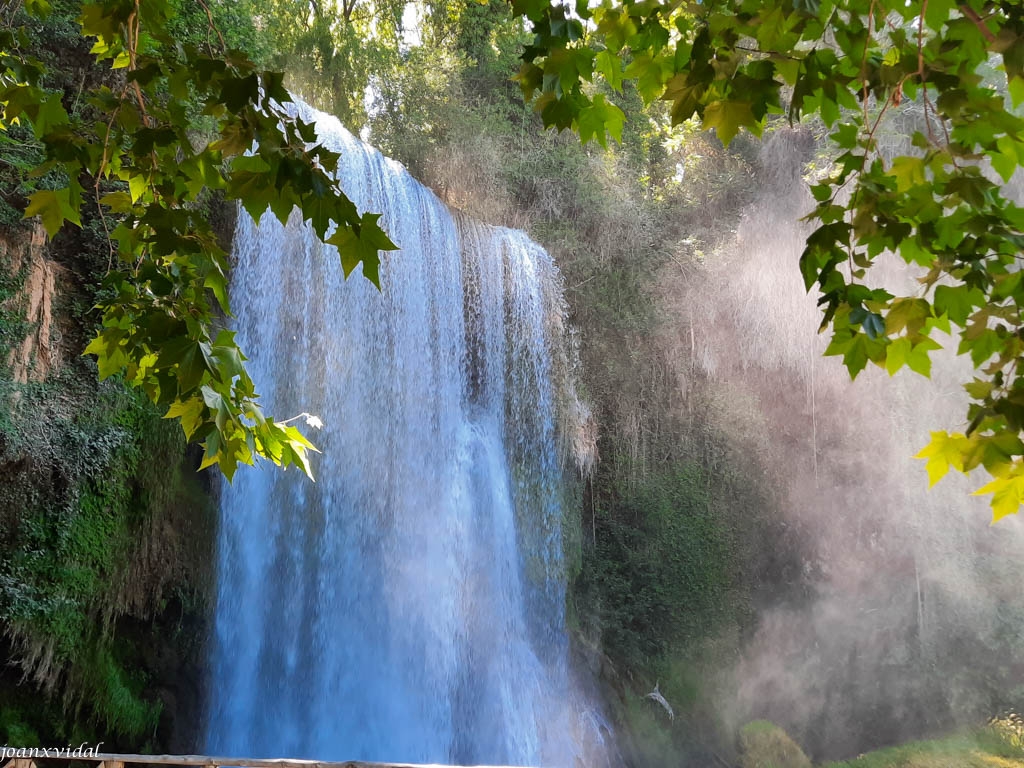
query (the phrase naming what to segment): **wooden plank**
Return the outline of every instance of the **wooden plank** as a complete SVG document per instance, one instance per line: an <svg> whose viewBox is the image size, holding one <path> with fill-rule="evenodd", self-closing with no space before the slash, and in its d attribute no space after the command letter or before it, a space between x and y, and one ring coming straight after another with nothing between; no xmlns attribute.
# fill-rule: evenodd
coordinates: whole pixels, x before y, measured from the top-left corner
<svg viewBox="0 0 1024 768"><path fill-rule="evenodd" d="M33 759L29 758L11 758L4 766L4 768L37 768Z"/></svg>
<svg viewBox="0 0 1024 768"><path fill-rule="evenodd" d="M222 757L195 755L147 755L98 753L87 757L72 758L61 755L55 759L87 761L110 764L115 763L138 765L158 765L203 766L210 768L455 768L439 764L382 763L358 761L321 761L283 758L267 759ZM474 766L468 768L524 768L521 766ZM102 765L97 768L112 768L108 765Z"/></svg>

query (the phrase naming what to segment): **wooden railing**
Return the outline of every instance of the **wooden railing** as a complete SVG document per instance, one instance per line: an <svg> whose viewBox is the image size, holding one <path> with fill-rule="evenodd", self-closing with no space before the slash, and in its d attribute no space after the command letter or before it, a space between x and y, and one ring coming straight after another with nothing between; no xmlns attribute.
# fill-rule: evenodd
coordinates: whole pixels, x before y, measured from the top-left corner
<svg viewBox="0 0 1024 768"><path fill-rule="evenodd" d="M93 753L88 751L75 755L73 750L62 749L47 750L39 749L29 752L33 757L12 757L3 764L3 768L46 768L56 762L63 763L81 762L94 764L96 768L124 768L137 765L152 766L201 766L207 768L450 768L435 764L430 765L398 763L382 763L358 761L344 761L340 762L292 759L262 759L215 757L195 755L150 755ZM507 766L478 766L474 768L511 768Z"/></svg>

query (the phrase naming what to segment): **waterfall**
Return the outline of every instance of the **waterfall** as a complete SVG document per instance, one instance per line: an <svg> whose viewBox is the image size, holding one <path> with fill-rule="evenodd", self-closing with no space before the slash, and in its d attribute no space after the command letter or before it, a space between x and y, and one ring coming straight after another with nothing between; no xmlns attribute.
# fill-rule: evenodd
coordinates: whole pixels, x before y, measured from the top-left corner
<svg viewBox="0 0 1024 768"><path fill-rule="evenodd" d="M320 243L296 215L283 227L268 213L258 225L241 213L235 238L232 295L239 341L266 409L280 418L311 411L324 421L324 429L311 435L323 453L314 461L315 481L270 467L241 471L222 492L217 599L206 748L209 754L416 762L570 765L579 753L572 732L582 710L573 710L565 626L559 467L552 368L560 338L552 330L551 316L561 312L560 282L549 254L518 231L486 226L454 214L400 166L348 134L335 119L300 104L302 117L315 122L320 140L342 155L341 185L360 209L384 213L380 223L401 249L384 258L380 291L357 273L345 282L335 250Z"/></svg>

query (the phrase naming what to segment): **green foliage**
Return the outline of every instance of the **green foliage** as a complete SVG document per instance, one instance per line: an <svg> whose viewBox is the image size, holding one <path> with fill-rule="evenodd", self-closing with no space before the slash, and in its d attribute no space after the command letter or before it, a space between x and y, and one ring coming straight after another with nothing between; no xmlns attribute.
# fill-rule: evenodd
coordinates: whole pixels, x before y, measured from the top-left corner
<svg viewBox="0 0 1024 768"><path fill-rule="evenodd" d="M9 227L21 224L23 213L14 206L21 203L20 198L28 195L40 187L39 180L30 177L30 173L43 162L42 150L31 138L31 131L21 126L14 126L8 132L0 133L0 179L3 183L4 194L0 196L0 225Z"/></svg>
<svg viewBox="0 0 1024 768"><path fill-rule="evenodd" d="M260 19L260 29L245 50L287 72L289 86L302 93L305 99L340 118L343 123L356 130L367 120L365 104L367 87L373 87L399 65L404 2L376 0L372 3L352 0L244 0L237 4L241 14Z"/></svg>
<svg viewBox="0 0 1024 768"><path fill-rule="evenodd" d="M784 730L770 722L761 720L751 722L742 727L739 734L740 750L740 768L811 768L811 763L803 751Z"/></svg>
<svg viewBox="0 0 1024 768"><path fill-rule="evenodd" d="M237 466L265 458L285 467L295 464L310 475L308 452L315 449L294 426L265 417L232 333L214 328L218 313L230 315L226 286L227 258L199 204L212 189L238 201L257 219L269 208L283 222L297 207L320 238L338 246L347 275L361 262L365 276L377 283L378 251L395 249L371 213L360 215L333 178L339 156L316 143L315 129L286 110L290 99L280 72L259 71L243 52L227 49L210 19L209 37L221 40L218 48L174 40L167 22L172 8L167 2L121 3L111 1L81 5L81 34L96 41L91 49L98 63L109 63L117 85L102 84L83 90L84 110L67 109L66 95L45 88L46 65L31 55L27 28L0 30L0 129L28 124L46 159L31 175L60 171L63 183L29 193L24 216L39 216L52 238L68 223L81 226L84 209L95 210L109 243L109 268L99 306L103 327L85 351L97 357L101 379L119 372L180 423L187 438L204 446L203 467L216 463L230 479ZM215 126L212 135L197 135L190 112L199 111Z"/></svg>
<svg viewBox="0 0 1024 768"><path fill-rule="evenodd" d="M743 127L759 135L772 114L821 115L838 155L835 174L812 188L818 204L810 218L817 223L799 264L808 288L816 286L832 341L826 354L840 356L853 378L871 361L893 373L905 366L927 377L932 353L941 347L933 332L955 333L958 354L969 355L980 376L966 386L972 401L963 435L938 434L959 456L946 464L967 473L981 465L995 478L977 492L991 494L995 520L1017 511L1024 498L1024 371L1020 371L1023 288L1017 266L1024 243L1024 211L1000 189L1024 162L1024 121L1016 111L1024 97L1024 20L1016 3L811 2L609 3L576 5L575 12L546 0L513 0L514 13L529 20L535 37L524 53L519 82L546 126L577 131L584 142L620 130L620 119L597 108L606 98L591 83L602 81L615 90L631 80L646 103L668 101L673 125L696 117L728 144ZM882 253L893 252L924 271L922 295L898 297L866 280L869 269ZM909 104L917 105L922 113L907 153L891 157L880 151L877 134L886 117ZM1008 96L991 86L988 76L994 68L1005 73ZM933 443L925 458L944 450Z"/></svg>
<svg viewBox="0 0 1024 768"><path fill-rule="evenodd" d="M1014 749L1024 751L1024 718L1015 712L1007 712L991 719L986 730L981 733L987 736L996 739L1005 746Z"/></svg>
<svg viewBox="0 0 1024 768"><path fill-rule="evenodd" d="M262 29L259 3L248 0L237 0L233 2L200 3L193 0L169 0L169 12L167 18L167 31L175 40L206 48L210 53L216 53L221 40L229 50L242 51L259 66L268 66L273 52L270 45L269 30ZM72 29L73 34L78 35L78 29Z"/></svg>

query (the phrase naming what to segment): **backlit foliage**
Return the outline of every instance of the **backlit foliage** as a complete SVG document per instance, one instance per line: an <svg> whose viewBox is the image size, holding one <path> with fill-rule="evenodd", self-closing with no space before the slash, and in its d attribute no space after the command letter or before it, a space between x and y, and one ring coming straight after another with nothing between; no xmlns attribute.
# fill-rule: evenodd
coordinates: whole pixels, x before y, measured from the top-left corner
<svg viewBox="0 0 1024 768"><path fill-rule="evenodd" d="M334 180L338 156L317 144L314 128L293 115L281 72L259 71L244 53L227 48L210 15L207 45L182 43L168 32L172 6L162 0L107 0L81 5L80 33L92 40L96 60L122 73L111 82L86 89L70 108L66 94L45 89L45 66L30 53L24 28L0 28L0 130L27 125L46 159L34 174L57 172L63 181L30 194L24 216L39 216L51 238L68 224L80 226L86 208L98 216L109 243L109 267L101 302L102 328L85 351L97 357L101 379L119 373L180 422L187 438L205 447L203 466L217 464L230 479L239 463L253 464L259 456L286 467L294 464L310 475L308 452L315 449L294 425L265 416L232 331L217 330L217 316L230 314L227 289L228 260L200 204L215 192L237 201L256 219L269 207L282 222L297 207L319 237L338 248L346 275L361 263L364 276L378 282L379 251L396 248L378 226L376 214L360 214ZM46 0L28 0L26 10L43 17L51 10Z"/></svg>
<svg viewBox="0 0 1024 768"><path fill-rule="evenodd" d="M838 156L834 175L811 188L818 204L809 217L816 223L799 263L807 287L819 289L824 329L833 335L826 354L840 356L854 378L871 361L893 374L903 366L926 376L944 333L956 337L958 354L969 355L978 376L964 386L972 399L962 434L936 433L924 452L933 481L953 467L966 473L982 465L994 478L977 492L991 493L995 520L1017 511L1024 498L1024 371L1019 370L1024 353L1024 290L1018 265L1024 243L1024 211L1002 189L1024 162L1024 123L1017 111L1024 98L1024 11L1019 2L854 0L803 0L680 2L632 1L559 5L546 0L513 0L514 12L530 22L535 37L524 53L519 82L547 126L575 130L584 141L620 135L624 116L595 84L601 80L614 92L631 80L646 102L668 101L673 125L695 117L727 144L743 127L759 135L773 114L795 119L816 113L829 127ZM914 295L896 296L869 281L870 266L884 254L895 254L921 270L921 290ZM878 130L886 115L911 105L921 111L910 152L892 157L880 151Z"/></svg>

